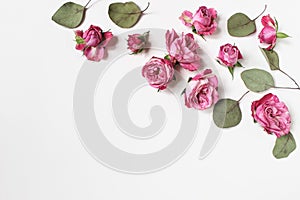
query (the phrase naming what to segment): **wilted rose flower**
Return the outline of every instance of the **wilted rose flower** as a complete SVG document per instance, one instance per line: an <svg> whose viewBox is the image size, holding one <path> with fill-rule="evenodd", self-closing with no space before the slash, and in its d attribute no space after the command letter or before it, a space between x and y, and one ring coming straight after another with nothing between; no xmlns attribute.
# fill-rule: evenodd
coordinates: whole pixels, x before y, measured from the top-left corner
<svg viewBox="0 0 300 200"><path fill-rule="evenodd" d="M217 89L218 87L218 80L216 76L211 74L213 70L209 69L207 69L201 72L189 81L187 86L185 90L184 96L185 100L185 104L188 108L192 108L200 110L204 110L211 107L213 105L218 101L219 97Z"/></svg>
<svg viewBox="0 0 300 200"><path fill-rule="evenodd" d="M286 105L282 102L280 102L277 96L270 93L263 97L259 100L253 102L251 108L252 112L252 116L256 122L258 122L264 129L267 133L272 134L272 133L279 137L289 134L290 131L291 119L289 111Z"/></svg>
<svg viewBox="0 0 300 200"><path fill-rule="evenodd" d="M172 64L170 60L154 57L152 57L144 66L142 69L142 76L146 78L146 79L150 85L151 86L160 90L164 90L167 86L170 81L173 80L174 74L174 69Z"/></svg>
<svg viewBox="0 0 300 200"><path fill-rule="evenodd" d="M76 45L75 49L83 51L88 60L95 61L100 61L104 56L105 47L107 46L108 42L112 39L113 35L111 32L103 32L101 28L97 26L91 25L89 29L84 32L80 30L76 30L75 33Z"/></svg>
<svg viewBox="0 0 300 200"><path fill-rule="evenodd" d="M138 34L128 35L127 46L128 44L128 49L134 54L135 54L139 53L143 51L148 41L149 33L149 31L143 34Z"/></svg>
<svg viewBox="0 0 300 200"><path fill-rule="evenodd" d="M243 58L237 46L234 46L230 44L226 44L222 46L221 45L219 52L218 59L221 63L222 64L229 67L234 67L238 62L238 60Z"/></svg>
<svg viewBox="0 0 300 200"><path fill-rule="evenodd" d="M184 11L180 17L179 18L183 23L185 25L189 27L192 27L195 33L203 36L204 35L209 35L213 34L216 30L217 26L216 17L217 19L217 14L216 10L212 8L208 8L202 5L192 17L192 12L188 11Z"/></svg>
<svg viewBox="0 0 300 200"><path fill-rule="evenodd" d="M195 40L192 34L186 34L182 33L180 37L172 28L172 31L167 30L166 35L166 44L167 50L171 59L171 61L176 62L182 67L188 70L193 71L197 70L200 66L199 46Z"/></svg>
<svg viewBox="0 0 300 200"><path fill-rule="evenodd" d="M269 46L265 49L269 50L273 49L275 47L277 38L276 33L277 33L276 26L275 22L274 21L270 16L271 15L265 15L267 16L263 16L261 21L264 27L259 34L260 43L263 43Z"/></svg>

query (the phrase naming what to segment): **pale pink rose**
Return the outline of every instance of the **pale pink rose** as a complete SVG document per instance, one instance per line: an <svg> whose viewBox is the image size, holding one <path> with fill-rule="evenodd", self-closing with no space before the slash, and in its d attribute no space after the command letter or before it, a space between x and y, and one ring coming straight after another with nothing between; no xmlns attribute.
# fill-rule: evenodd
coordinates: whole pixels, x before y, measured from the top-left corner
<svg viewBox="0 0 300 200"><path fill-rule="evenodd" d="M217 89L218 87L218 80L216 76L212 74L211 75L212 71L211 69L207 69L201 72L189 81L184 94L185 101L185 105L189 108L193 108L199 110L204 110L209 108L215 104L218 101L219 97Z"/></svg>
<svg viewBox="0 0 300 200"><path fill-rule="evenodd" d="M135 54L139 53L143 51L148 41L149 33L150 32L147 32L143 34L136 34L128 35L127 46L128 44L128 49L134 54Z"/></svg>
<svg viewBox="0 0 300 200"><path fill-rule="evenodd" d="M192 34L185 34L183 33L179 36L172 28L172 31L167 30L166 35L166 44L167 50L172 61L178 62L179 65L184 68L188 70L193 71L197 70L200 66L199 46L195 40Z"/></svg>
<svg viewBox="0 0 300 200"><path fill-rule="evenodd" d="M215 9L211 8L208 9L207 7L203 6L202 5L194 15L192 21L192 23L194 27L197 34L202 35L209 35L213 34L216 30L217 26L216 17L217 19L217 13Z"/></svg>
<svg viewBox="0 0 300 200"><path fill-rule="evenodd" d="M286 105L282 102L280 102L277 96L270 93L263 97L259 100L253 102L251 108L252 112L252 116L256 122L258 122L264 129L268 134L275 134L278 138L285 135L289 134L290 130L291 123L291 119L289 111Z"/></svg>
<svg viewBox="0 0 300 200"><path fill-rule="evenodd" d="M113 36L111 32L103 32L101 28L97 26L91 25L89 29L84 32L80 30L76 30L75 33L76 45L75 49L83 51L88 60L95 61L100 61L104 56L105 47L106 47L108 43L112 38Z"/></svg>
<svg viewBox="0 0 300 200"><path fill-rule="evenodd" d="M180 17L179 18L185 26L190 27L194 26L193 25L192 23L193 15L190 11L184 11Z"/></svg>
<svg viewBox="0 0 300 200"><path fill-rule="evenodd" d="M234 46L230 44L226 44L222 46L221 46L219 51L218 60L223 64L226 66L230 67L234 67L237 64L238 60L243 58L237 46Z"/></svg>
<svg viewBox="0 0 300 200"><path fill-rule="evenodd" d="M173 80L174 74L174 69L172 64L170 60L154 57L152 57L144 66L142 69L142 76L145 77L149 84L151 86L160 90L164 90L167 86L170 81Z"/></svg>
<svg viewBox="0 0 300 200"><path fill-rule="evenodd" d="M265 49L269 50L273 49L275 47L277 38L276 33L277 33L276 29L276 25L274 21L270 16L271 15L265 15L267 16L263 16L261 21L264 27L259 34L258 38L260 39L260 43L262 43L267 45L269 46Z"/></svg>

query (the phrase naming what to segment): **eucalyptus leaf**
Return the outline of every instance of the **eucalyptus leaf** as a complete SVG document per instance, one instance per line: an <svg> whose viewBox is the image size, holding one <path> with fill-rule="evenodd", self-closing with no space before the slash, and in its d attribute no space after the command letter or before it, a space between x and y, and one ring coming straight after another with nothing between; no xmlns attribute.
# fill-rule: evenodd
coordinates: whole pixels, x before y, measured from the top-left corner
<svg viewBox="0 0 300 200"><path fill-rule="evenodd" d="M279 64L279 57L277 53L273 50L267 50L263 48L260 48L264 56L268 63L271 70L278 70L280 69Z"/></svg>
<svg viewBox="0 0 300 200"><path fill-rule="evenodd" d="M52 20L56 22L58 24L68 28L75 28L77 27L83 22L86 10L87 9L83 6L72 2L68 2L64 4L55 12L56 13L52 16Z"/></svg>
<svg viewBox="0 0 300 200"><path fill-rule="evenodd" d="M284 136L280 136L282 137L277 138L275 145L273 149L273 154L275 158L279 159L288 157L292 151L293 152L296 148L296 143L294 138L292 134L290 133Z"/></svg>
<svg viewBox="0 0 300 200"><path fill-rule="evenodd" d="M142 12L138 5L133 2L127 2L125 3L114 3L110 4L108 13L111 20L117 25L122 28L130 28L134 26L139 20L144 11L149 7L149 3L148 2L148 7L144 10Z"/></svg>
<svg viewBox="0 0 300 200"><path fill-rule="evenodd" d="M250 91L257 92L262 92L267 90L275 86L273 77L272 76L269 72L259 69L249 69L251 70L246 70L241 73L241 77L244 82L246 86Z"/></svg>
<svg viewBox="0 0 300 200"><path fill-rule="evenodd" d="M252 20L246 15L242 13L236 13L229 18L227 22L227 28L228 32L231 36L240 37L244 37L256 32L256 25L254 20Z"/></svg>
<svg viewBox="0 0 300 200"><path fill-rule="evenodd" d="M220 128L228 128L236 126L239 124L242 118L242 114L240 109L239 102L231 99L221 99L215 104L213 112L213 119L215 124Z"/></svg>

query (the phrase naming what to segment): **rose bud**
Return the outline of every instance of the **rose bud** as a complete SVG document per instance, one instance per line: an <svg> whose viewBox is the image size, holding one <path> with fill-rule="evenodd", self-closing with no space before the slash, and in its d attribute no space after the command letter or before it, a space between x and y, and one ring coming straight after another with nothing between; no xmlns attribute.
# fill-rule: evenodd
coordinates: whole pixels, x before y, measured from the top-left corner
<svg viewBox="0 0 300 200"><path fill-rule="evenodd" d="M131 54L136 54L141 53L144 49L146 45L148 42L149 35L149 31L142 34L138 34L128 35L128 39L127 41L128 49L133 53Z"/></svg>

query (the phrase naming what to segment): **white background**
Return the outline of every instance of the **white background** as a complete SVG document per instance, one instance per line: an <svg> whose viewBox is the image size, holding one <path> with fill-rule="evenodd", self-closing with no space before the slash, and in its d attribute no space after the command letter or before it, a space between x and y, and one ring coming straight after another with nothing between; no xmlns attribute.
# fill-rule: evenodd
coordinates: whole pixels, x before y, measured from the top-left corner
<svg viewBox="0 0 300 200"><path fill-rule="evenodd" d="M185 156L169 168L153 174L143 175L130 175L118 173L103 166L93 159L82 146L74 125L72 106L73 90L77 75L85 59L74 48L73 31L59 26L51 20L51 15L66 1L60 0L52 1L2 1L0 16L1 32L0 114L0 199L9 200L70 199L74 200L85 199L91 200L108 199L143 199L147 200L160 199L200 199L213 200L226 199L239 200L267 199L278 200L286 199L295 200L300 198L300 167L300 152L298 148L288 159L276 160L271 154L276 137L267 135L258 125L253 124L250 114L251 101L258 99L263 94L250 94L242 101L243 120L239 126L223 131L223 136L214 150L205 160L199 160L198 156L206 133L199 134L194 143ZM199 6L204 5L215 8L219 15L219 31L213 36L207 37L207 43L197 36L201 48L212 58L217 56L219 46L228 42L239 46L244 56L242 62L247 68L258 67L269 70L258 48L257 33L247 38L233 38L228 35L226 29L226 21L232 13L241 11L253 18L262 11L264 4L268 5L267 12L278 19L280 30L289 34L292 38L279 41L276 49L280 56L282 68L299 80L298 53L300 31L296 17L300 9L293 1L263 1L257 0L245 1L223 0L202 1L182 0L165 1L153 0L147 13L134 28L175 28L178 32L190 30L182 25L178 18L183 10L196 11ZM86 19L80 28L85 30L91 24L99 25L105 29L110 29L115 35L125 32L109 21L107 9L112 0L101 0L88 11ZM273 90L290 108L293 123L292 128L296 141L300 145L300 112L298 106L299 91L281 91ZM219 67L220 78L224 83L226 97L238 99L246 90L239 77L242 69L236 70L236 78L232 81L228 71L224 67ZM277 72L273 72L278 85L293 86L292 82ZM135 0L142 7L146 7L147 0ZM75 2L85 5L86 1L79 0ZM257 21L258 30L262 29L260 23Z"/></svg>

